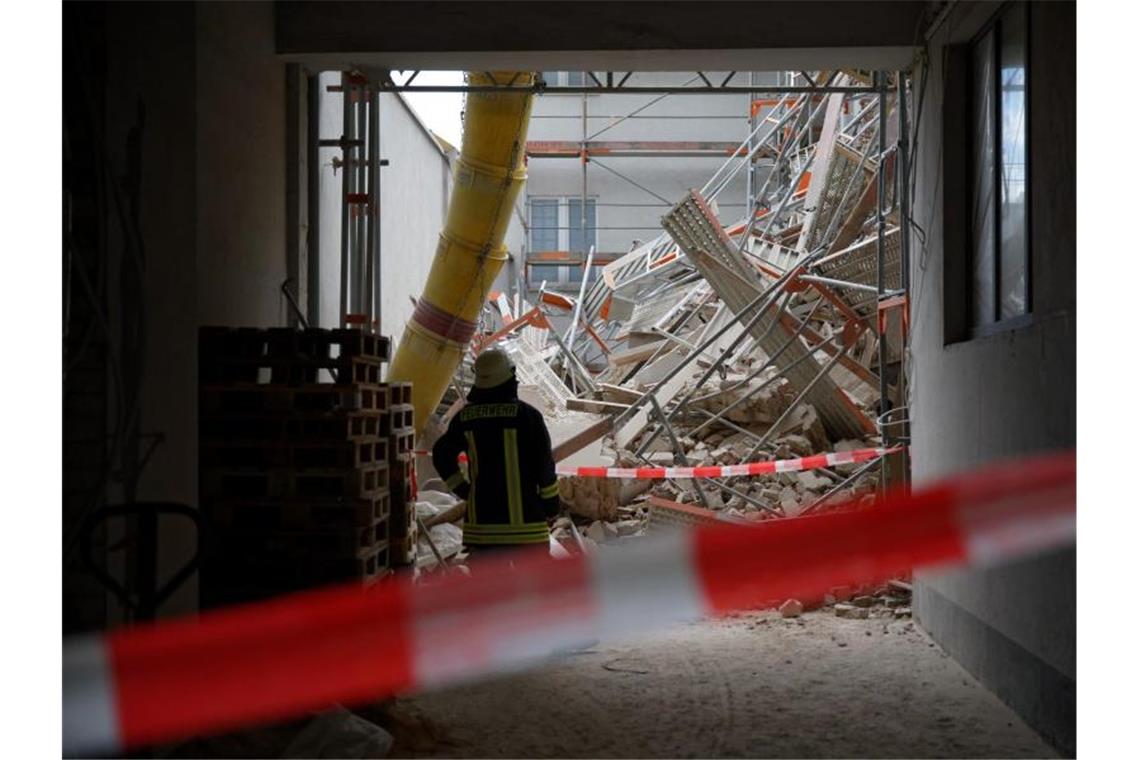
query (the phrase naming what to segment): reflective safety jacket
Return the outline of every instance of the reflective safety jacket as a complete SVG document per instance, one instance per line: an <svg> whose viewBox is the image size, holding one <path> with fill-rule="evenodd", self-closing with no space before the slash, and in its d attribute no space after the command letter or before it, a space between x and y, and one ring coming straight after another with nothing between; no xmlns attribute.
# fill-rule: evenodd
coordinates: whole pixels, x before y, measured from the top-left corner
<svg viewBox="0 0 1140 760"><path fill-rule="evenodd" d="M446 432L434 445L432 453L433 464L450 489L468 502L463 531L464 543L470 545L547 543L549 539L547 518L555 516L559 510L558 489L549 435L541 413L517 397L517 383L512 381L491 389L475 389L468 395L468 404L453 417ZM461 452L467 455L467 476L460 470L457 459Z"/></svg>

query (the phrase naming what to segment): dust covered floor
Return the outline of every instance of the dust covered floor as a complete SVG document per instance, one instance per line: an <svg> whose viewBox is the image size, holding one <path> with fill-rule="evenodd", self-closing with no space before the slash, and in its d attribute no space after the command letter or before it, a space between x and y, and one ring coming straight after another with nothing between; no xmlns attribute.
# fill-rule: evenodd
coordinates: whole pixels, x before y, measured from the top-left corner
<svg viewBox="0 0 1140 760"><path fill-rule="evenodd" d="M995 697L982 687L909 620L839 619L826 608L788 621L772 611L694 624L632 644L601 644L536 670L398 700L386 706L384 726L395 735L394 757L1055 757L1055 753Z"/></svg>

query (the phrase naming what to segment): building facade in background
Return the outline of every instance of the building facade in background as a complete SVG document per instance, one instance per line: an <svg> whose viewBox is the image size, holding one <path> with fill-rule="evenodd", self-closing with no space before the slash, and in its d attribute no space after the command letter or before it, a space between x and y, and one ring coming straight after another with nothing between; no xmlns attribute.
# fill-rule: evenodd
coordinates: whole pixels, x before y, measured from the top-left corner
<svg viewBox="0 0 1140 760"><path fill-rule="evenodd" d="M632 249L638 241L650 240L661 234L660 217L692 188L701 188L747 137L753 124L770 110L763 96L756 96L757 113L749 113L754 99L745 94L567 94L547 92L535 100L528 136L528 179L525 192L527 230L525 246L524 288L534 291L545 282L548 289L577 291L582 278L586 253L595 246L593 281L602 266ZM741 159L735 160L741 170L716 198L722 221L728 223L745 216L750 179ZM695 72L664 72L651 74L637 73L627 85L681 86L701 83ZM548 86L589 86L593 82L585 72L542 72ZM774 84L777 73L736 73L731 85ZM719 85L728 73L705 72L705 76ZM754 176L763 174L765 159L755 163Z"/></svg>

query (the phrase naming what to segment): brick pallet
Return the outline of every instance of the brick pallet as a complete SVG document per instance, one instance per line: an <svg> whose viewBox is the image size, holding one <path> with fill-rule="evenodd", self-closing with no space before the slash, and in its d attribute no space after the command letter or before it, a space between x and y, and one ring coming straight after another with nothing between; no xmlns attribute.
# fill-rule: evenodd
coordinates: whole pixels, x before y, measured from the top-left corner
<svg viewBox="0 0 1140 760"><path fill-rule="evenodd" d="M355 329L324 330L317 328L298 330L287 328L254 329L244 328L203 327L199 335L199 377L202 384L241 382L282 384L313 383L325 374L339 384L363 383L379 383L379 366L389 358L389 342L387 338Z"/></svg>
<svg viewBox="0 0 1140 760"><path fill-rule="evenodd" d="M410 384L380 384L380 371L390 352L387 338L359 330L202 328L199 338L200 500L212 526L212 550L202 569L202 593L205 606L246 601L318 585L355 579L371 584L390 570L392 453L411 446ZM400 468L399 490L405 491L406 472Z"/></svg>
<svg viewBox="0 0 1140 760"><path fill-rule="evenodd" d="M411 384L403 384L401 388L392 387L387 425L389 431L388 444L391 515L390 530L391 554L393 563L406 565L415 563L418 533L415 515L414 486L414 415L411 401Z"/></svg>
<svg viewBox="0 0 1140 760"><path fill-rule="evenodd" d="M294 468L268 469L234 466L204 468L201 480L201 495L211 500L238 499L324 499L335 502L371 498L388 489L388 462L370 464L364 467Z"/></svg>
<svg viewBox="0 0 1140 760"><path fill-rule="evenodd" d="M412 404L412 384L409 382L391 382L386 385L390 391L392 404Z"/></svg>
<svg viewBox="0 0 1140 760"><path fill-rule="evenodd" d="M317 556L294 545L261 550L256 554L249 554L245 545L228 538L218 549L219 559L210 565L218 585L211 590L207 603L212 605L237 603L276 595L311 587L341 582L348 578L358 579L363 585L370 585L391 572L387 546L383 545L335 558Z"/></svg>
<svg viewBox="0 0 1140 760"><path fill-rule="evenodd" d="M373 412L345 412L310 414L297 412L286 414L241 414L218 416L203 416L201 423L201 436L208 442L227 442L246 441L258 443L272 441L387 441L387 413Z"/></svg>
<svg viewBox="0 0 1140 760"><path fill-rule="evenodd" d="M375 525L379 522L387 524L390 513L390 494L382 493L371 498L350 500L339 502L237 500L224 500L212 502L211 507L215 525L236 528L239 532L258 526L275 530L293 531L303 529L319 530L328 528L348 530Z"/></svg>
<svg viewBox="0 0 1140 760"><path fill-rule="evenodd" d="M342 468L346 467L363 468L378 464L387 464L388 439L350 440L270 440L262 442L224 439L213 442L203 448L201 464L205 467L223 467L230 466L267 468Z"/></svg>
<svg viewBox="0 0 1140 760"><path fill-rule="evenodd" d="M276 413L383 412L389 408L389 388L376 384L355 383L350 385L309 383L289 385L246 383L231 383L222 385L202 385L200 397L204 410L211 414L249 414Z"/></svg>

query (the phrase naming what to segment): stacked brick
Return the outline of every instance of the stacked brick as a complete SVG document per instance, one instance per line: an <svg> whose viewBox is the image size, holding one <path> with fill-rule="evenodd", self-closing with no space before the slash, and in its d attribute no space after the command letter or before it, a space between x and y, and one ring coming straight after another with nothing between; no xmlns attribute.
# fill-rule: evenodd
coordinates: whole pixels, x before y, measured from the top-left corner
<svg viewBox="0 0 1140 760"><path fill-rule="evenodd" d="M211 526L200 578L204 607L247 601L325 584L357 580L368 585L389 572L393 442L391 438L392 389L380 383L381 366L389 356L388 338L355 329L323 330L201 328L199 339L200 504ZM411 395L401 386L397 393Z"/></svg>
<svg viewBox="0 0 1140 760"><path fill-rule="evenodd" d="M411 383L393 383L389 385L392 400L388 414L389 469L391 514L390 521L391 539L390 543L392 562L398 565L414 564L418 534L415 514L414 453L414 413L411 401Z"/></svg>

